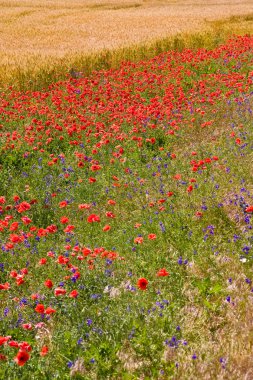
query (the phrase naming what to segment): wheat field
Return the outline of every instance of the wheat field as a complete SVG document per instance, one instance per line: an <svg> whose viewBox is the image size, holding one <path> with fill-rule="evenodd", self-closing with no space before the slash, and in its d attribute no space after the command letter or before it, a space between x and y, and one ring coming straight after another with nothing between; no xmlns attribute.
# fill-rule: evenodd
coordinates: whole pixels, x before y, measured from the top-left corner
<svg viewBox="0 0 253 380"><path fill-rule="evenodd" d="M10 0L6 2L0 2L0 8L1 52L7 56L11 54L23 55L28 54L54 55L61 56L67 53L99 50L105 48L114 48L170 35L183 32L202 29L209 21L240 14L246 14L253 10L253 5L251 0L237 1L215 1L211 0L203 1L191 1L187 0L175 1L144 0L108 1L104 0L100 1L92 0L85 1L75 0L70 2L65 0L40 0L30 1L26 0L16 1Z"/></svg>
<svg viewBox="0 0 253 380"><path fill-rule="evenodd" d="M0 2L0 31L1 35L0 46L0 83L11 83L12 79L20 72L36 72L40 68L49 65L54 66L58 63L68 62L68 68L81 55L100 52L105 49L110 50L138 44L148 43L159 39L189 32L198 32L211 29L216 21L233 16L246 16L253 13L253 7L252 0L223 1L211 0L202 1L198 0L168 0L127 0L123 1L111 0L90 0L86 1L78 0L69 1L65 0L6 0ZM246 27L252 26L252 16L245 23Z"/></svg>

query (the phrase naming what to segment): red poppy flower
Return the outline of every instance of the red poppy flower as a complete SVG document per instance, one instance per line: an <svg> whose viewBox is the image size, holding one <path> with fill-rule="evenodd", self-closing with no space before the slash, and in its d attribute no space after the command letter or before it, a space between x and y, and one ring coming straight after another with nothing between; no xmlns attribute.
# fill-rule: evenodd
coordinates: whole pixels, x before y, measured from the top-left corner
<svg viewBox="0 0 253 380"><path fill-rule="evenodd" d="M39 265L45 265L47 263L47 259L45 258L43 258L39 260Z"/></svg>
<svg viewBox="0 0 253 380"><path fill-rule="evenodd" d="M30 356L27 351L21 350L19 350L15 358L14 357L14 361L18 364L16 365L22 366L29 360Z"/></svg>
<svg viewBox="0 0 253 380"><path fill-rule="evenodd" d="M68 218L65 216L64 216L60 218L60 222L63 224L67 224L69 222L69 218Z"/></svg>
<svg viewBox="0 0 253 380"><path fill-rule="evenodd" d="M18 348L19 347L19 343L16 341L12 341L14 340L10 341L9 340L8 344L10 347L14 347Z"/></svg>
<svg viewBox="0 0 253 380"><path fill-rule="evenodd" d="M249 206L245 209L245 212L250 213L252 213L253 211L253 205Z"/></svg>
<svg viewBox="0 0 253 380"><path fill-rule="evenodd" d="M157 273L158 278L159 277L162 277L169 276L169 272L166 272L168 271L164 268L160 269Z"/></svg>
<svg viewBox="0 0 253 380"><path fill-rule="evenodd" d="M149 234L148 237L149 240L153 240L157 238L156 234Z"/></svg>
<svg viewBox="0 0 253 380"><path fill-rule="evenodd" d="M38 203L37 199L33 199L30 201L30 205L32 205Z"/></svg>
<svg viewBox="0 0 253 380"><path fill-rule="evenodd" d="M85 257L91 254L92 253L91 249L84 247L82 250L82 252Z"/></svg>
<svg viewBox="0 0 253 380"><path fill-rule="evenodd" d="M24 201L24 202L21 203L17 206L16 207L18 212L21 213L30 209L31 207L29 203Z"/></svg>
<svg viewBox="0 0 253 380"><path fill-rule="evenodd" d="M17 244L15 243L19 243L23 241L25 239L23 238L25 237L21 236L15 234L11 234L10 236L10 240L11 242Z"/></svg>
<svg viewBox="0 0 253 380"><path fill-rule="evenodd" d="M28 352L30 352L32 349L32 347L28 342L24 341L22 342L20 342L19 345L20 350L24 350Z"/></svg>
<svg viewBox="0 0 253 380"><path fill-rule="evenodd" d="M22 327L26 330L32 330L32 324L30 323L25 323L27 324L22 324Z"/></svg>
<svg viewBox="0 0 253 380"><path fill-rule="evenodd" d="M3 284L0 284L0 290L6 290L10 289L10 284L7 282Z"/></svg>
<svg viewBox="0 0 253 380"><path fill-rule="evenodd" d="M0 196L0 204L5 204L6 200L4 196Z"/></svg>
<svg viewBox="0 0 253 380"><path fill-rule="evenodd" d="M24 222L23 223L27 225L31 223L33 221L31 219L26 216L25 216L20 219Z"/></svg>
<svg viewBox="0 0 253 380"><path fill-rule="evenodd" d="M10 226L9 230L12 231L14 231L18 229L19 223L17 222L13 222Z"/></svg>
<svg viewBox="0 0 253 380"><path fill-rule="evenodd" d="M41 349L40 354L40 356L46 356L48 352L48 350L49 350L47 346L43 346Z"/></svg>
<svg viewBox="0 0 253 380"><path fill-rule="evenodd" d="M78 291L76 290L74 290L70 292L69 297L74 298L76 298L78 295Z"/></svg>
<svg viewBox="0 0 253 380"><path fill-rule="evenodd" d="M60 255L57 260L58 263L61 264L67 264L69 262L69 258L65 257L61 255Z"/></svg>
<svg viewBox="0 0 253 380"><path fill-rule="evenodd" d="M17 271L13 270L10 272L10 277L15 278L16 278L18 274Z"/></svg>
<svg viewBox="0 0 253 380"><path fill-rule="evenodd" d="M45 309L45 314L49 315L55 313L56 311L56 310L50 307L49 307Z"/></svg>
<svg viewBox="0 0 253 380"><path fill-rule="evenodd" d="M16 284L19 286L23 284L24 282L23 276L22 275L18 275L16 278Z"/></svg>
<svg viewBox="0 0 253 380"><path fill-rule="evenodd" d="M134 239L134 243L137 244L142 244L143 242L143 237L138 237Z"/></svg>
<svg viewBox="0 0 253 380"><path fill-rule="evenodd" d="M75 228L75 226L73 225L67 225L67 226L64 230L65 233L69 233L73 231Z"/></svg>
<svg viewBox="0 0 253 380"><path fill-rule="evenodd" d="M95 214L92 214L88 216L87 221L88 223L99 222L100 222L100 218L99 216Z"/></svg>
<svg viewBox="0 0 253 380"><path fill-rule="evenodd" d="M45 310L44 305L42 304L38 304L35 309L36 312L43 314Z"/></svg>
<svg viewBox="0 0 253 380"><path fill-rule="evenodd" d="M78 207L79 210L86 209L90 209L91 208L91 204L79 204Z"/></svg>
<svg viewBox="0 0 253 380"><path fill-rule="evenodd" d="M10 338L10 336L5 337L1 336L0 337L0 346L7 342Z"/></svg>
<svg viewBox="0 0 253 380"><path fill-rule="evenodd" d="M57 232L57 226L55 225L51 225L47 227L46 230L46 231L50 233L54 233Z"/></svg>
<svg viewBox="0 0 253 380"><path fill-rule="evenodd" d="M137 282L137 284L138 288L142 290L146 290L148 284L148 280L144 278L140 278Z"/></svg>
<svg viewBox="0 0 253 380"><path fill-rule="evenodd" d="M101 169L101 166L99 165L92 165L91 168L92 171L97 171Z"/></svg>
<svg viewBox="0 0 253 380"><path fill-rule="evenodd" d="M110 199L110 201L109 199L107 203L110 205L114 205L117 203L115 201Z"/></svg>
<svg viewBox="0 0 253 380"><path fill-rule="evenodd" d="M61 288L57 288L54 290L54 294L55 296L64 295L66 294L66 290Z"/></svg>
<svg viewBox="0 0 253 380"><path fill-rule="evenodd" d="M53 287L53 282L49 279L45 281L44 284L45 286L49 288L49 289Z"/></svg>
<svg viewBox="0 0 253 380"><path fill-rule="evenodd" d="M67 201L62 201L59 203L59 207L62 208L66 207L68 205Z"/></svg>
<svg viewBox="0 0 253 380"><path fill-rule="evenodd" d="M111 218L115 218L116 217L115 214L114 214L111 212L106 212L106 217Z"/></svg>

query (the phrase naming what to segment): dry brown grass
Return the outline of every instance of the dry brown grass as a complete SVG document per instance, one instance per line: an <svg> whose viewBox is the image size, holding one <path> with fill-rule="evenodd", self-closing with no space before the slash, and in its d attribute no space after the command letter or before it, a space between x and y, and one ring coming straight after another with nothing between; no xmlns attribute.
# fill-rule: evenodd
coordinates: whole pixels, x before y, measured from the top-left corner
<svg viewBox="0 0 253 380"><path fill-rule="evenodd" d="M195 379L204 380L211 380L216 379L223 380L227 379L234 380L249 380L253 379L253 369L251 361L253 350L253 325L252 321L253 303L252 293L248 284L246 284L243 264L239 263L237 259L223 255L216 258L217 273L223 273L223 279L233 278L232 284L227 283L227 287L224 288L224 298L215 311L210 312L210 310L198 300L196 289L189 287L185 289L185 294L188 298L188 302L183 311L184 316L181 326L184 333L184 338L190 342L188 347L180 347L176 350L172 351L166 348L163 357L164 362L180 363L177 371L173 378L176 380L191 380ZM190 274L202 280L201 268L193 268L189 267ZM216 272L210 269L210 275L213 282L217 281ZM225 297L227 294L231 295L231 303L226 302ZM194 352L197 356L197 359L193 361L192 356ZM215 304L215 296L210 304ZM222 357L223 363L219 362Z"/></svg>

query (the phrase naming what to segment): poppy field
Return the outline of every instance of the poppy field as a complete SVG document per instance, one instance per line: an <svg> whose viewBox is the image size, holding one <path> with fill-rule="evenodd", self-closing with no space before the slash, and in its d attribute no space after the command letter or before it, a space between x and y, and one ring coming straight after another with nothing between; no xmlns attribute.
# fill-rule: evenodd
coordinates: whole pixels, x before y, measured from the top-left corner
<svg viewBox="0 0 253 380"><path fill-rule="evenodd" d="M117 68L96 70L89 77L77 72L41 90L17 91L12 85L1 92L0 98L0 379L24 379L227 379L252 378L253 327L252 323L253 301L252 245L253 181L252 169L253 153L252 111L253 107L253 36L246 35L233 37L212 49L203 48L171 50L138 62L125 61Z"/></svg>

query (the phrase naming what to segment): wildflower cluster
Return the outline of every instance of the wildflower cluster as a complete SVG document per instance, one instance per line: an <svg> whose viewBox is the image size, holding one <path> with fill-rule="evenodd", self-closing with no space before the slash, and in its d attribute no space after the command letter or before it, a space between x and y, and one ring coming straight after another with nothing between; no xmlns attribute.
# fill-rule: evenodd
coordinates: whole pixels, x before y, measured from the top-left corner
<svg viewBox="0 0 253 380"><path fill-rule="evenodd" d="M38 378L52 378L56 372L59 379L78 374L84 378L123 378L123 374L149 378L173 377L187 359L191 372L195 362L206 356L195 349L201 342L197 321L199 315L210 315L210 336L218 329L216 321L237 304L231 283L226 283L230 275L229 262L241 270L245 294L251 293L252 231L253 197L251 176L248 171L252 156L252 131L251 124L253 84L252 57L253 37L246 36L234 38L212 50L198 49L167 52L138 63L124 62L118 70L98 71L91 77L70 78L53 84L43 91L19 92L10 87L0 95L0 299L1 303L0 378L20 377L21 369ZM228 353L221 348L212 354L222 371L229 367Z"/></svg>

